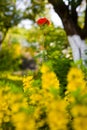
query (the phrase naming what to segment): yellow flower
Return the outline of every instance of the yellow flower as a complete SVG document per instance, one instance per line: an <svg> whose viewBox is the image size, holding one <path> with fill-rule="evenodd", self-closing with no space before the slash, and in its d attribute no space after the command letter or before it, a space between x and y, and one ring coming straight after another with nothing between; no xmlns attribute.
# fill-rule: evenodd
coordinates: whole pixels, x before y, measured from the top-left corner
<svg viewBox="0 0 87 130"><path fill-rule="evenodd" d="M42 88L44 89L48 89L49 91L50 87L52 87L58 89L59 87L59 80L57 78L55 73L53 72L46 72L48 73L43 73L42 76Z"/></svg>
<svg viewBox="0 0 87 130"><path fill-rule="evenodd" d="M28 77L24 77L23 80L23 84L26 85L26 83L32 80L33 78L33 76L26 76Z"/></svg>
<svg viewBox="0 0 87 130"><path fill-rule="evenodd" d="M67 76L68 85L67 86L68 91L74 91L78 89L79 87L82 91L85 87L86 85L86 83L84 79L84 75L82 71L80 70L82 69L75 68L71 68Z"/></svg>
<svg viewBox="0 0 87 130"><path fill-rule="evenodd" d="M50 71L49 67L47 65L43 64L41 68L41 72L44 73L46 73Z"/></svg>
<svg viewBox="0 0 87 130"><path fill-rule="evenodd" d="M76 91L79 87L81 90L85 90L84 89L86 85L85 81L83 80L74 80L76 81L72 81L67 84L67 87L68 91L73 92L71 91Z"/></svg>
<svg viewBox="0 0 87 130"><path fill-rule="evenodd" d="M87 117L80 117L82 116L75 118L73 121L73 126L74 130L87 130Z"/></svg>
<svg viewBox="0 0 87 130"><path fill-rule="evenodd" d="M67 76L67 81L70 82L75 80L79 80L79 81L84 79L84 75L82 71L81 70L81 69L74 67L72 68L71 68Z"/></svg>
<svg viewBox="0 0 87 130"><path fill-rule="evenodd" d="M19 111L20 109L20 105L22 104L18 103L16 103L14 104L16 105L12 104L12 112L14 113Z"/></svg>
<svg viewBox="0 0 87 130"><path fill-rule="evenodd" d="M66 109L65 110L66 106L66 105L64 101L63 100L59 100L55 101L55 100L49 104L47 116L47 121L49 125L50 129L51 130L67 130L67 122L68 124Z"/></svg>
<svg viewBox="0 0 87 130"><path fill-rule="evenodd" d="M23 84L24 88L23 88L25 92L27 89L28 89L32 87L33 77L34 76L26 76L28 77L24 77L23 80Z"/></svg>
<svg viewBox="0 0 87 130"><path fill-rule="evenodd" d="M33 93L30 97L31 102L32 104L39 103L41 101L42 97L43 96L37 93L34 94Z"/></svg>
<svg viewBox="0 0 87 130"><path fill-rule="evenodd" d="M3 121L5 122L9 122L10 121L10 117L8 116L4 116Z"/></svg>
<svg viewBox="0 0 87 130"><path fill-rule="evenodd" d="M87 106L83 105L74 105L76 106L72 107L71 111L73 116L75 117L80 116L85 116L83 117L87 116Z"/></svg>
<svg viewBox="0 0 87 130"><path fill-rule="evenodd" d="M23 112L20 112L15 114L12 116L12 120L14 124L14 125L16 128L16 130L35 130L35 122L32 116L31 118L31 115L29 115Z"/></svg>

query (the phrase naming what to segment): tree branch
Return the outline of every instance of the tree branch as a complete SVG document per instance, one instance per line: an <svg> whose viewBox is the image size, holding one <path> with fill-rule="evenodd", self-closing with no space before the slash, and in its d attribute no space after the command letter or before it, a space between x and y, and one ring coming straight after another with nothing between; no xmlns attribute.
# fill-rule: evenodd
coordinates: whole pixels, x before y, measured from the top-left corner
<svg viewBox="0 0 87 130"><path fill-rule="evenodd" d="M81 4L83 0L76 0L78 1L74 0L70 0L72 1L69 1L69 4L75 8L77 8L80 4L81 6Z"/></svg>
<svg viewBox="0 0 87 130"><path fill-rule="evenodd" d="M70 13L69 7L62 1L64 0L47 0L53 5L55 12L56 10L56 12L60 17L63 23L65 31L66 31L67 35L70 35L77 34L77 31L75 27L76 26L76 22L72 19L72 17Z"/></svg>
<svg viewBox="0 0 87 130"><path fill-rule="evenodd" d="M61 19L64 17L68 17L69 13L67 12L69 12L68 8L63 1L64 0L48 0L50 4L51 3L53 5L54 9L58 15L59 15Z"/></svg>
<svg viewBox="0 0 87 130"><path fill-rule="evenodd" d="M84 26L84 30L86 28L87 31L87 2L86 5L85 16Z"/></svg>
<svg viewBox="0 0 87 130"><path fill-rule="evenodd" d="M63 1L64 0L48 0L48 2L52 4L56 13L59 15L63 23L65 31L66 31L67 35L72 35L76 34L80 35L82 39L85 39L87 36L87 10L86 8L85 22L85 26L83 32L82 30L79 26L77 21L78 17L77 15L76 8L81 4L82 0L77 0L77 2L75 2L75 0L70 1L69 5L70 3L70 5L67 6ZM74 3L71 3L72 2ZM72 8L69 8L70 7Z"/></svg>
<svg viewBox="0 0 87 130"><path fill-rule="evenodd" d="M84 22L84 26L81 33L83 39L87 38L87 0L86 1L86 6L85 15Z"/></svg>
<svg viewBox="0 0 87 130"><path fill-rule="evenodd" d="M87 31L87 0L86 1L86 5L85 16L85 22L84 27Z"/></svg>

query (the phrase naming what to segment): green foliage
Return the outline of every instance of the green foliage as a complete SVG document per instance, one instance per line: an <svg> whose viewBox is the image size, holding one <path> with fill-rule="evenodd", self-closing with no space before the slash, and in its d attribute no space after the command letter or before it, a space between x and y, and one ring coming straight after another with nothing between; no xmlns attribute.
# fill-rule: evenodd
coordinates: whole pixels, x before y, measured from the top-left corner
<svg viewBox="0 0 87 130"><path fill-rule="evenodd" d="M70 62L71 64L71 60L70 60L66 58L61 58L63 59L59 58L56 60L51 61L53 62L54 73L55 72L56 73L59 79L60 83L60 95L64 96L64 93L66 90L67 79L65 78L67 78L67 74L71 65Z"/></svg>
<svg viewBox="0 0 87 130"><path fill-rule="evenodd" d="M23 88L22 81L18 80L14 81L16 80L12 80L7 77L5 77L6 73L5 72L3 79L1 76L0 79L0 87L10 86L8 87L10 87L12 92L17 93L23 92L23 89L22 86Z"/></svg>
<svg viewBox="0 0 87 130"><path fill-rule="evenodd" d="M29 19L34 21L35 22L37 17L39 16L40 17L44 16L42 15L47 15L46 12L47 14L45 5L47 2L47 0L42 1L44 0L31 0L31 5L29 1L29 4L26 0L26 3L28 3L28 6L26 6L26 9L24 13L25 17L29 18ZM19 0L19 1L20 1L21 0Z"/></svg>
<svg viewBox="0 0 87 130"><path fill-rule="evenodd" d="M31 44L34 42L37 43L38 41L39 45L39 48L36 49L36 52L38 52L38 55L36 57L37 59L42 58L42 62L46 62L46 60L48 64L48 62L52 62L51 63L53 67L53 69L58 77L60 81L61 86L60 89L60 94L63 95L65 90L66 90L66 83L67 85L66 76L68 71L70 67L70 64L72 60L71 61L71 56L70 51L69 53L67 49L68 47L68 42L65 31L64 30L60 28L55 28L52 24L51 26L39 28L31 28L33 29L29 30L28 41L32 43ZM66 50L67 52L67 54L65 54L64 55L63 50ZM68 53L69 57L67 58L66 59ZM42 50L42 54L41 52ZM50 68L50 65L49 66Z"/></svg>
<svg viewBox="0 0 87 130"><path fill-rule="evenodd" d="M12 72L8 71L10 70L4 71L6 70L2 71L4 72L0 71L0 88L5 88L5 86L9 86L11 91L15 93L18 93L23 92L23 87L22 78L21 74L20 76L12 74L14 73Z"/></svg>
<svg viewBox="0 0 87 130"><path fill-rule="evenodd" d="M21 54L17 54L16 51L18 50L15 50L19 48L15 48L15 45L10 45L8 46L4 46L0 52L0 71L5 71L6 70L11 71L20 69L19 68L20 63L21 65Z"/></svg>
<svg viewBox="0 0 87 130"><path fill-rule="evenodd" d="M15 25L17 25L21 18L19 14L21 13L17 11L16 8L16 4L14 0L8 0L10 1L6 0L3 0L5 1L1 0L0 3L0 8L1 6L0 11L0 31L1 31L5 33L6 33L7 30L11 27Z"/></svg>
<svg viewBox="0 0 87 130"><path fill-rule="evenodd" d="M36 51L40 54L41 54L41 51L47 51L43 53L46 53L47 57L49 57L49 58L53 56L51 55L55 55L56 57L58 56L59 58L59 55L63 56L63 49L67 49L68 45L68 42L65 31L64 30L60 28L56 28L52 25L48 26L50 27L45 27L41 28L37 27L39 28L36 27L29 30L27 37L28 42L32 44L33 43L38 43L39 45L39 46ZM54 54L55 53L57 54Z"/></svg>
<svg viewBox="0 0 87 130"><path fill-rule="evenodd" d="M65 31L64 30L60 28L56 28L52 25L49 25L51 26L40 28L38 27L34 27L29 30L28 35L28 41L32 43L35 42L39 42L39 44L43 44L44 42L44 46L52 46L49 44L54 44L52 45L58 47L58 49L61 48L61 49L65 48L68 44L68 43Z"/></svg>

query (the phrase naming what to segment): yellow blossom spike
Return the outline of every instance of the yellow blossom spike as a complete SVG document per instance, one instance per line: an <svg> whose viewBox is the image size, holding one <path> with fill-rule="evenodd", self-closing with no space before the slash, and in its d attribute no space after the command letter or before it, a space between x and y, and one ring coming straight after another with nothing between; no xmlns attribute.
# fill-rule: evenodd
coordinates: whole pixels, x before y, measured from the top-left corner
<svg viewBox="0 0 87 130"><path fill-rule="evenodd" d="M81 81L84 77L84 75L82 71L81 70L81 69L74 67L72 68L71 68L67 76L67 81L70 82L76 80L80 79L79 80L81 79Z"/></svg>
<svg viewBox="0 0 87 130"><path fill-rule="evenodd" d="M47 65L43 64L41 68L41 72L44 73L46 73L50 71L50 69Z"/></svg>
<svg viewBox="0 0 87 130"><path fill-rule="evenodd" d="M43 73L42 76L42 88L44 89L48 89L49 91L50 87L52 87L58 89L59 87L59 80L57 78L55 73L53 72L49 72L47 73Z"/></svg>

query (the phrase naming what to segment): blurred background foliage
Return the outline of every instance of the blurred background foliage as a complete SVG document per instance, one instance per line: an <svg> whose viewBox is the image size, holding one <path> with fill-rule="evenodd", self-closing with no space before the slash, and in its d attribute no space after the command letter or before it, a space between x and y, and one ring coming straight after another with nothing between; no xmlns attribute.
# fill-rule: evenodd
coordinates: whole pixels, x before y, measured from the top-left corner
<svg viewBox="0 0 87 130"><path fill-rule="evenodd" d="M60 94L63 95L63 94L66 89L66 87L65 87L67 83L66 78L66 76L71 65L72 59L71 50L69 46L68 47L68 42L65 31L59 27L56 27L56 29L52 23L49 27L45 27L44 30L37 26L34 26L28 30L27 30L23 28L14 27L10 29L9 30L6 36L2 46L2 50L0 52L0 71L11 71L12 73L17 72L17 74L25 74L32 70L36 71L43 62L51 62L53 70L56 74L58 77L60 81ZM24 72L20 73L22 72L20 71L26 71ZM8 81L5 78L6 82ZM38 74L37 78L39 76Z"/></svg>
<svg viewBox="0 0 87 130"><path fill-rule="evenodd" d="M0 23L4 23L0 26L1 33L2 31L4 36L3 40L4 39L0 53L0 71L13 71L11 72L17 71L30 70L34 70L37 68L39 68L39 65L43 62L47 61L51 61L53 66L54 70L59 78L62 85L64 85L66 84L66 80L65 76L67 73L68 69L70 65L70 62L72 58L71 53L71 51L68 45L68 42L65 31L61 28L59 27L55 27L55 26L51 21L51 25L48 27L40 28L36 23L36 19L38 19L40 17L48 17L50 20L49 10L50 6L46 6L44 5L48 2L46 1L31 0L31 5L29 1L24 1L16 0L18 1L12 0L8 1L10 2L6 1L1 1L2 8L1 9L1 21ZM32 24L30 29L25 29L23 26L21 27L20 28L18 24L25 19L27 19L32 21ZM65 68L63 72L63 74L61 73L61 69L62 71L64 67ZM44 58L45 56L45 60Z"/></svg>
<svg viewBox="0 0 87 130"><path fill-rule="evenodd" d="M0 71L8 71L14 73L20 74L24 74L28 72L29 69L30 73L32 71L36 71L42 63L43 62L49 61L52 63L53 69L59 78L61 86L62 86L61 93L65 90L64 85L65 87L67 82L66 80L66 76L72 62L72 57L71 50L69 46L66 34L63 28L62 28L58 26L57 28L51 20L50 11L51 6L48 4L47 0L41 1L43 0L8 0L1 0L0 5L0 18L1 16L0 23L0 32L3 33L3 37L1 42L3 42L2 47L0 51ZM50 20L51 24L49 27L40 28L38 25L37 27L36 20L41 17L46 17ZM22 24L23 20L27 20L31 21L31 27L26 29Z"/></svg>

